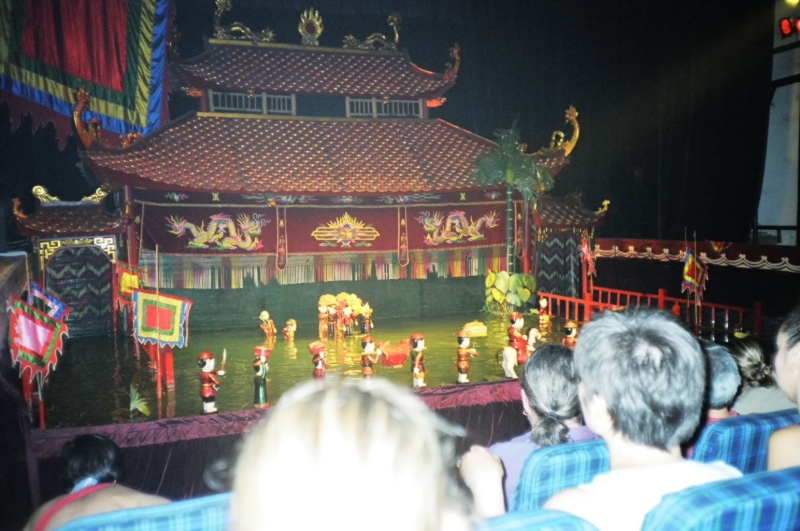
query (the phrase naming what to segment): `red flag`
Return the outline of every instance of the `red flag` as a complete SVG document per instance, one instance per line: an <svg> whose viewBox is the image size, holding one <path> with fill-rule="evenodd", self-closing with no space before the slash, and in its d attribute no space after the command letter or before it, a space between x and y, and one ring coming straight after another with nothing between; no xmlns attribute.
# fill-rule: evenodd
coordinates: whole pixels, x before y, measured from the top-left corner
<svg viewBox="0 0 800 531"><path fill-rule="evenodd" d="M54 319L47 314L27 304L17 297L9 296L10 316L10 342L11 354L13 364L19 362L19 370L21 378L25 371L30 371L29 376L31 382L36 375L41 373L43 378L46 378L50 370L55 368L58 360L57 356L63 349L62 335L67 335L68 326L59 319Z"/></svg>
<svg viewBox="0 0 800 531"><path fill-rule="evenodd" d="M682 287L682 292L687 290L694 293L698 299L702 299L702 292L705 288L705 283L708 277L708 270L706 265L699 259L695 257L691 250L687 249L685 253Z"/></svg>

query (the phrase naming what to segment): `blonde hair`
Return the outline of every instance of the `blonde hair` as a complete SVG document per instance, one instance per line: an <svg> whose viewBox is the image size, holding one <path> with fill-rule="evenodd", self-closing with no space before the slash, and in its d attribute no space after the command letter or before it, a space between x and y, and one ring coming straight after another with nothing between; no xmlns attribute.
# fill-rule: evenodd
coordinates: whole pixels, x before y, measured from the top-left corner
<svg viewBox="0 0 800 531"><path fill-rule="evenodd" d="M749 387L755 388L760 387L766 388L775 386L776 382L774 378L772 368L766 363L762 347L757 340L750 338L739 339L734 341L731 353L737 364L744 383Z"/></svg>
<svg viewBox="0 0 800 531"><path fill-rule="evenodd" d="M464 529L469 526L454 477L454 441L440 441L442 430L450 429L419 398L387 381L377 378L363 381L311 382L299 385L284 395L269 416L247 437L236 467L233 491L231 530L245 531L268 528L281 529L320 529L329 528L436 531L442 529L445 518L462 515Z"/></svg>

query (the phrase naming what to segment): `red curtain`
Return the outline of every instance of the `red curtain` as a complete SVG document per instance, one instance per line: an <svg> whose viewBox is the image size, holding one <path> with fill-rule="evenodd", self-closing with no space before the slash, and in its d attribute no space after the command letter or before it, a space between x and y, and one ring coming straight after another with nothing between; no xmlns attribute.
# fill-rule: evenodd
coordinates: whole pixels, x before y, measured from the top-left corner
<svg viewBox="0 0 800 531"><path fill-rule="evenodd" d="M22 39L22 54L67 73L119 92L123 90L123 78L126 72L128 27L128 0L26 0L26 13Z"/></svg>

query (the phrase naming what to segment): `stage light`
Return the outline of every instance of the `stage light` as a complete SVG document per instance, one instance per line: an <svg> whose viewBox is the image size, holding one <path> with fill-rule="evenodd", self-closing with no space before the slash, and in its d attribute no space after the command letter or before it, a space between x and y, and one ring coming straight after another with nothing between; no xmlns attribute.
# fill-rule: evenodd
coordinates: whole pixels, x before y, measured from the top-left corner
<svg viewBox="0 0 800 531"><path fill-rule="evenodd" d="M798 5L799 2L800 4L800 0L786 0L786 3L790 6L794 7Z"/></svg>
<svg viewBox="0 0 800 531"><path fill-rule="evenodd" d="M779 28L782 38L787 38L794 34L798 31L798 26L797 21L787 17L780 19L779 24Z"/></svg>

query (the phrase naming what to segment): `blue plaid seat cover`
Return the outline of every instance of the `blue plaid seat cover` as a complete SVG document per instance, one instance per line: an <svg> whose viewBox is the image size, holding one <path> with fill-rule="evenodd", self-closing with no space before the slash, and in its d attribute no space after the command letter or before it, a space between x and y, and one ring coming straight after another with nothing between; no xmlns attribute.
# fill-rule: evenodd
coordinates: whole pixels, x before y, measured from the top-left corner
<svg viewBox="0 0 800 531"><path fill-rule="evenodd" d="M510 508L513 512L540 508L553 495L563 490L590 482L597 474L609 471L609 459L608 448L603 440L558 445L537 449L528 457L523 466Z"/></svg>
<svg viewBox="0 0 800 531"><path fill-rule="evenodd" d="M526 530L549 531L597 531L597 528L579 517L559 511L543 509L535 509L528 511L514 512L498 517L486 520L474 531L519 531Z"/></svg>
<svg viewBox="0 0 800 531"><path fill-rule="evenodd" d="M222 531L227 530L231 493L223 493L173 502L168 504L121 510L84 517L72 521L59 528L58 531L195 531Z"/></svg>
<svg viewBox="0 0 800 531"><path fill-rule="evenodd" d="M710 425L704 428L693 452L692 459L704 462L722 461L738 469L744 474L766 471L767 452L769 437L775 431L784 427L800 423L800 413L795 409L783 411L759 414L750 414L726 419Z"/></svg>
<svg viewBox="0 0 800 531"><path fill-rule="evenodd" d="M773 472L761 472L729 480L692 487L683 491L666 495L658 506L649 512L642 527L643 531L697 531L704 530L735 531L778 530L783 531L800 530L800 467Z"/></svg>

